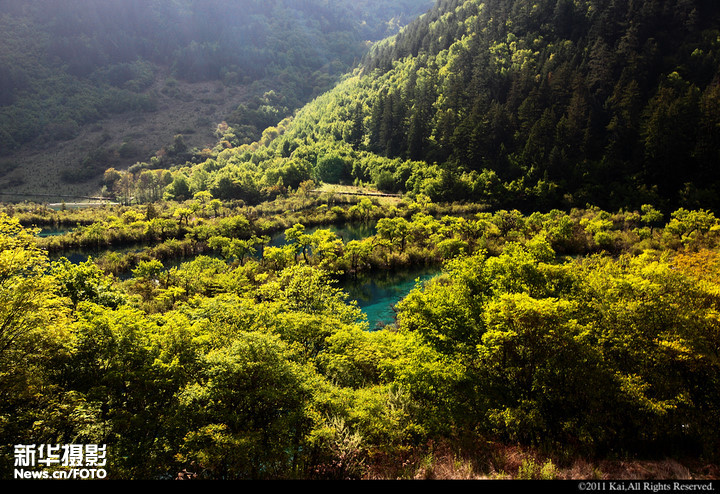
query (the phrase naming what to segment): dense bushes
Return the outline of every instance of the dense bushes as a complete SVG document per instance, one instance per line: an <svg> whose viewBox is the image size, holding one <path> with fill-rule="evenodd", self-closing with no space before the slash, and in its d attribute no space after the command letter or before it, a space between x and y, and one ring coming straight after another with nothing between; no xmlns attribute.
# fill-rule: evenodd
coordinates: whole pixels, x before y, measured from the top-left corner
<svg viewBox="0 0 720 494"><path fill-rule="evenodd" d="M711 286L678 271L666 258L656 253L616 259L598 257L558 264L547 244L524 247L509 245L499 257L488 258L481 254L451 263L447 277L411 294L399 306L399 327L420 334L422 339L453 360L464 363L472 389L465 397L471 404L454 419L479 424L486 434L495 434L504 440L596 454L618 453L629 449L646 454L673 454L680 451L709 454L717 447L718 435L707 427L720 410L717 392L706 393L716 385L719 371L716 350L709 343L716 335L716 279Z"/></svg>
<svg viewBox="0 0 720 494"><path fill-rule="evenodd" d="M713 460L719 439L714 426L719 416L717 343L718 221L704 211L677 211L663 227L651 211L609 213L596 209L523 215L516 211L474 212L466 217L444 215L443 206L426 202L371 209L384 215L369 238L344 242L325 229L310 231L291 221L286 228L286 247L265 247L261 256L196 257L169 268L151 254L136 261L126 279L109 278L95 263L49 262L33 236L5 215L2 221L0 311L3 322L0 386L12 398L1 407L3 444L76 441L109 444L109 475L118 478L169 478L184 469L204 478L359 478L376 459L400 458L431 440L450 441L460 437L531 444L563 460L578 455L600 457L693 455ZM397 324L370 332L360 310L330 280L339 273L446 260L444 272L399 303ZM185 231L191 244L201 238L236 240L257 238L261 217L174 218L175 232ZM130 208L118 223L130 228L146 223ZM613 256L608 256L596 234L605 231ZM17 304L32 305L29 311L16 312ZM1 452L9 466L12 451Z"/></svg>

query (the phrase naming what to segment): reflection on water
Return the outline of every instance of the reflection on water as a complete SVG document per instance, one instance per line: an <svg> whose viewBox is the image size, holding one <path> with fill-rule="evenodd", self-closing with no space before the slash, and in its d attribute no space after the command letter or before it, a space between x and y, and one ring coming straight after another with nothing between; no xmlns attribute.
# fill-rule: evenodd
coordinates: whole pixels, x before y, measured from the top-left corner
<svg viewBox="0 0 720 494"><path fill-rule="evenodd" d="M68 203L64 202L54 203L47 204L47 208L56 211L61 211L67 209L80 209L100 207L109 206L116 206L121 204L116 202L106 201L102 201L100 202L72 202Z"/></svg>
<svg viewBox="0 0 720 494"><path fill-rule="evenodd" d="M43 227L38 233L38 237L46 237L62 235L69 233L73 230L73 228L63 227L54 228L52 227Z"/></svg>
<svg viewBox="0 0 720 494"><path fill-rule="evenodd" d="M335 234L345 243L355 240L360 240L376 234L375 224L359 223L346 223L337 225L323 225L306 227L305 233L309 235L319 230L328 230ZM285 234L285 230L281 230L271 235L271 240L269 245L275 247L280 247L286 244Z"/></svg>
<svg viewBox="0 0 720 494"><path fill-rule="evenodd" d="M360 278L345 281L340 285L358 305L366 315L371 329L394 323L396 314L393 307L415 287L417 281L425 281L440 273L438 268L423 268L391 273L382 271L365 275ZM308 227L304 233L310 234L320 229L327 229L336 234L344 243L365 238L375 234L375 224L343 224L339 225L327 225ZM64 256L73 263L84 263L90 257L97 258L112 252L122 255L129 252L138 252L143 249L139 244L120 248L90 248L76 249L55 253L50 257L54 260ZM286 242L283 230L272 235L270 246L283 246ZM40 236L57 235L67 233L69 229L52 229L48 228L40 232ZM190 260L182 258L174 262L165 262L166 268Z"/></svg>
<svg viewBox="0 0 720 494"><path fill-rule="evenodd" d="M436 268L425 268L391 273L377 272L355 280L346 281L340 285L349 295L351 300L357 301L358 305L367 316L368 322L371 329L394 323L396 314L394 310L394 305L404 298L411 290L415 288L418 282L423 283L441 272Z"/></svg>
<svg viewBox="0 0 720 494"><path fill-rule="evenodd" d="M109 254L115 253L121 256L132 252L137 253L142 252L143 246L139 244L129 246L106 248L108 247L94 248L82 248L66 250L51 253L49 256L50 260L54 261L63 258L67 258L72 264L80 264L85 262L90 258L97 259Z"/></svg>

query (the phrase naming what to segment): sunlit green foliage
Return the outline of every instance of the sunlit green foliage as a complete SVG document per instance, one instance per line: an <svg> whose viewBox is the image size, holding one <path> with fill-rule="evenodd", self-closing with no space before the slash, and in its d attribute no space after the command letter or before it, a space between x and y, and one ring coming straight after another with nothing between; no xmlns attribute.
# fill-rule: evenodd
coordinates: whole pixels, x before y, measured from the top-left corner
<svg viewBox="0 0 720 494"><path fill-rule="evenodd" d="M652 203L667 209L717 207L714 189L718 151L715 137L717 92L714 80L718 60L717 7L708 3L671 2L662 9L639 3L622 9L603 0L577 2L546 0L524 7L510 1L447 0L441 2L394 37L375 45L356 70L301 110L258 149L234 145L228 149L256 175L256 182L268 186L281 185L277 172L267 173L263 169L284 169L302 159L305 177L332 183L371 184L383 191L426 195L437 201L470 200L507 208L583 207L588 203L614 209Z"/></svg>
<svg viewBox="0 0 720 494"><path fill-rule="evenodd" d="M90 442L108 444L110 475L117 478L172 478L183 469L208 479L363 478L374 461L397 462L441 440L460 450L470 443L489 441L532 446L561 458L693 457L716 462L719 420L720 224L711 204L702 204L715 177L717 92L710 84L717 66L716 8L707 3L670 2L665 10L641 2L622 7L601 0L524 2L446 0L396 37L377 44L358 70L292 118L280 119L292 105L285 93L266 91L217 127L218 146L164 171L158 160L104 173L105 190L122 203L82 214L19 207L12 212L26 225L72 224L73 232L41 239L10 216L0 215L0 390L0 471L8 477L12 443ZM363 313L335 281L421 265L438 270L395 306L396 322L370 329ZM243 77L240 68L217 64L242 55L258 71L260 57L302 57L309 45L290 30L291 55L271 46L192 43L179 49L175 71L193 79L221 73L229 81ZM147 64L130 61L98 71L102 79L142 87L149 79ZM366 186L405 196L341 195L321 188L324 182ZM76 247L113 250L83 263L47 259ZM555 464L522 463L521 478L554 478ZM361 238L343 239L328 226L347 221L369 229ZM336 70L308 54L319 80ZM16 91L21 72L0 81ZM671 50L682 26L692 33ZM186 153L182 135L168 151ZM56 129L60 136L73 133L72 123ZM198 28L217 26L201 17ZM297 74L282 74L291 85Z"/></svg>
<svg viewBox="0 0 720 494"><path fill-rule="evenodd" d="M487 431L510 440L539 444L575 444L588 451L619 451L631 446L649 453L653 447L692 446L709 452L715 434L708 431L698 434L718 412L717 393L708 393L691 375L696 371L710 380L704 384L713 388L720 372L716 353L706 342L716 336L717 291L675 271L665 257L649 252L641 256L613 259L601 257L558 263L546 245L541 249L508 245L501 255L490 258L480 254L450 264L449 276L411 294L400 304L399 327L416 333L438 350L463 362L473 377L472 410L466 409L461 419L483 423Z"/></svg>
<svg viewBox="0 0 720 494"><path fill-rule="evenodd" d="M611 213L595 208L524 215L513 209L456 216L423 197L388 208L365 203L356 219L383 214L368 237L344 242L327 228L309 229L294 217L281 224L287 245L271 248L259 227L281 219L235 213L213 219L198 209L181 219L170 219L178 207L159 205L149 221L141 208L105 212L98 235L113 229L144 232L147 224L167 216L179 237L165 243L207 244L219 257L203 255L178 263L152 255L138 259L122 279L103 274L108 262L49 262L36 236L5 215L2 224L3 308L2 392L5 396L1 434L6 444L79 441L108 444L113 478L171 478L184 469L204 478L361 478L374 459L400 457L430 441L456 437L491 438L584 455L648 454L713 456L720 402L714 390L720 377L717 353L718 302L717 219L706 211L677 210L663 227L651 205L636 211ZM370 332L364 314L332 280L380 269L445 261L444 270L430 282L419 284L398 306L397 323ZM612 257L596 235L601 230L613 239ZM339 213L314 206L307 215ZM650 236L636 231L652 224Z"/></svg>

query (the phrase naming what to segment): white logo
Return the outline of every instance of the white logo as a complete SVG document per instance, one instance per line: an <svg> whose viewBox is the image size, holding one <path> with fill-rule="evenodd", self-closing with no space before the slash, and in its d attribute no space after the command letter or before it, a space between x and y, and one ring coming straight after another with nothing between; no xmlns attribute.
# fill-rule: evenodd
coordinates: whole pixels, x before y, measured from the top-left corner
<svg viewBox="0 0 720 494"><path fill-rule="evenodd" d="M42 444L38 445L15 445L14 455L15 479L87 479L96 478L101 479L106 477L106 471L102 467L106 466L106 445L86 444L69 444L65 445L55 444Z"/></svg>

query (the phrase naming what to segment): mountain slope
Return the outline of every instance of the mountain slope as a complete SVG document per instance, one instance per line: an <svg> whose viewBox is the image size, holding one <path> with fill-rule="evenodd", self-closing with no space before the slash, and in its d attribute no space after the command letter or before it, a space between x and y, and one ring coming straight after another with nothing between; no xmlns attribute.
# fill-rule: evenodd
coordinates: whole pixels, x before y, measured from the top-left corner
<svg viewBox="0 0 720 494"><path fill-rule="evenodd" d="M0 182L5 189L23 190L23 185L38 175L63 177L62 185L88 189L83 183L110 166L125 166L149 157L172 141L174 134L183 133L191 146L213 146L215 126L226 118L239 129L240 142L256 140L269 121L275 123L327 88L366 52L368 41L383 38L431 6L432 0L355 1L289 0L227 2L216 0L141 1L137 0L0 0ZM56 189L59 181L49 178L46 184L27 183L25 189ZM269 107L264 95L271 91L277 96ZM25 174L23 169L31 164L39 168Z"/></svg>
<svg viewBox="0 0 720 494"><path fill-rule="evenodd" d="M486 201L495 204L538 207L596 204L608 207L636 206L648 201L667 208L681 205L718 208L717 182L720 177L720 4L704 0L618 2L611 0L541 0L531 3L502 0L445 0L394 37L378 44L363 61L362 69L302 110L286 133L272 145L280 155L298 150L308 157L307 147L316 149L309 167L319 179L317 157L331 152L343 156L343 168L325 179L372 182L387 190L425 193L435 199Z"/></svg>

